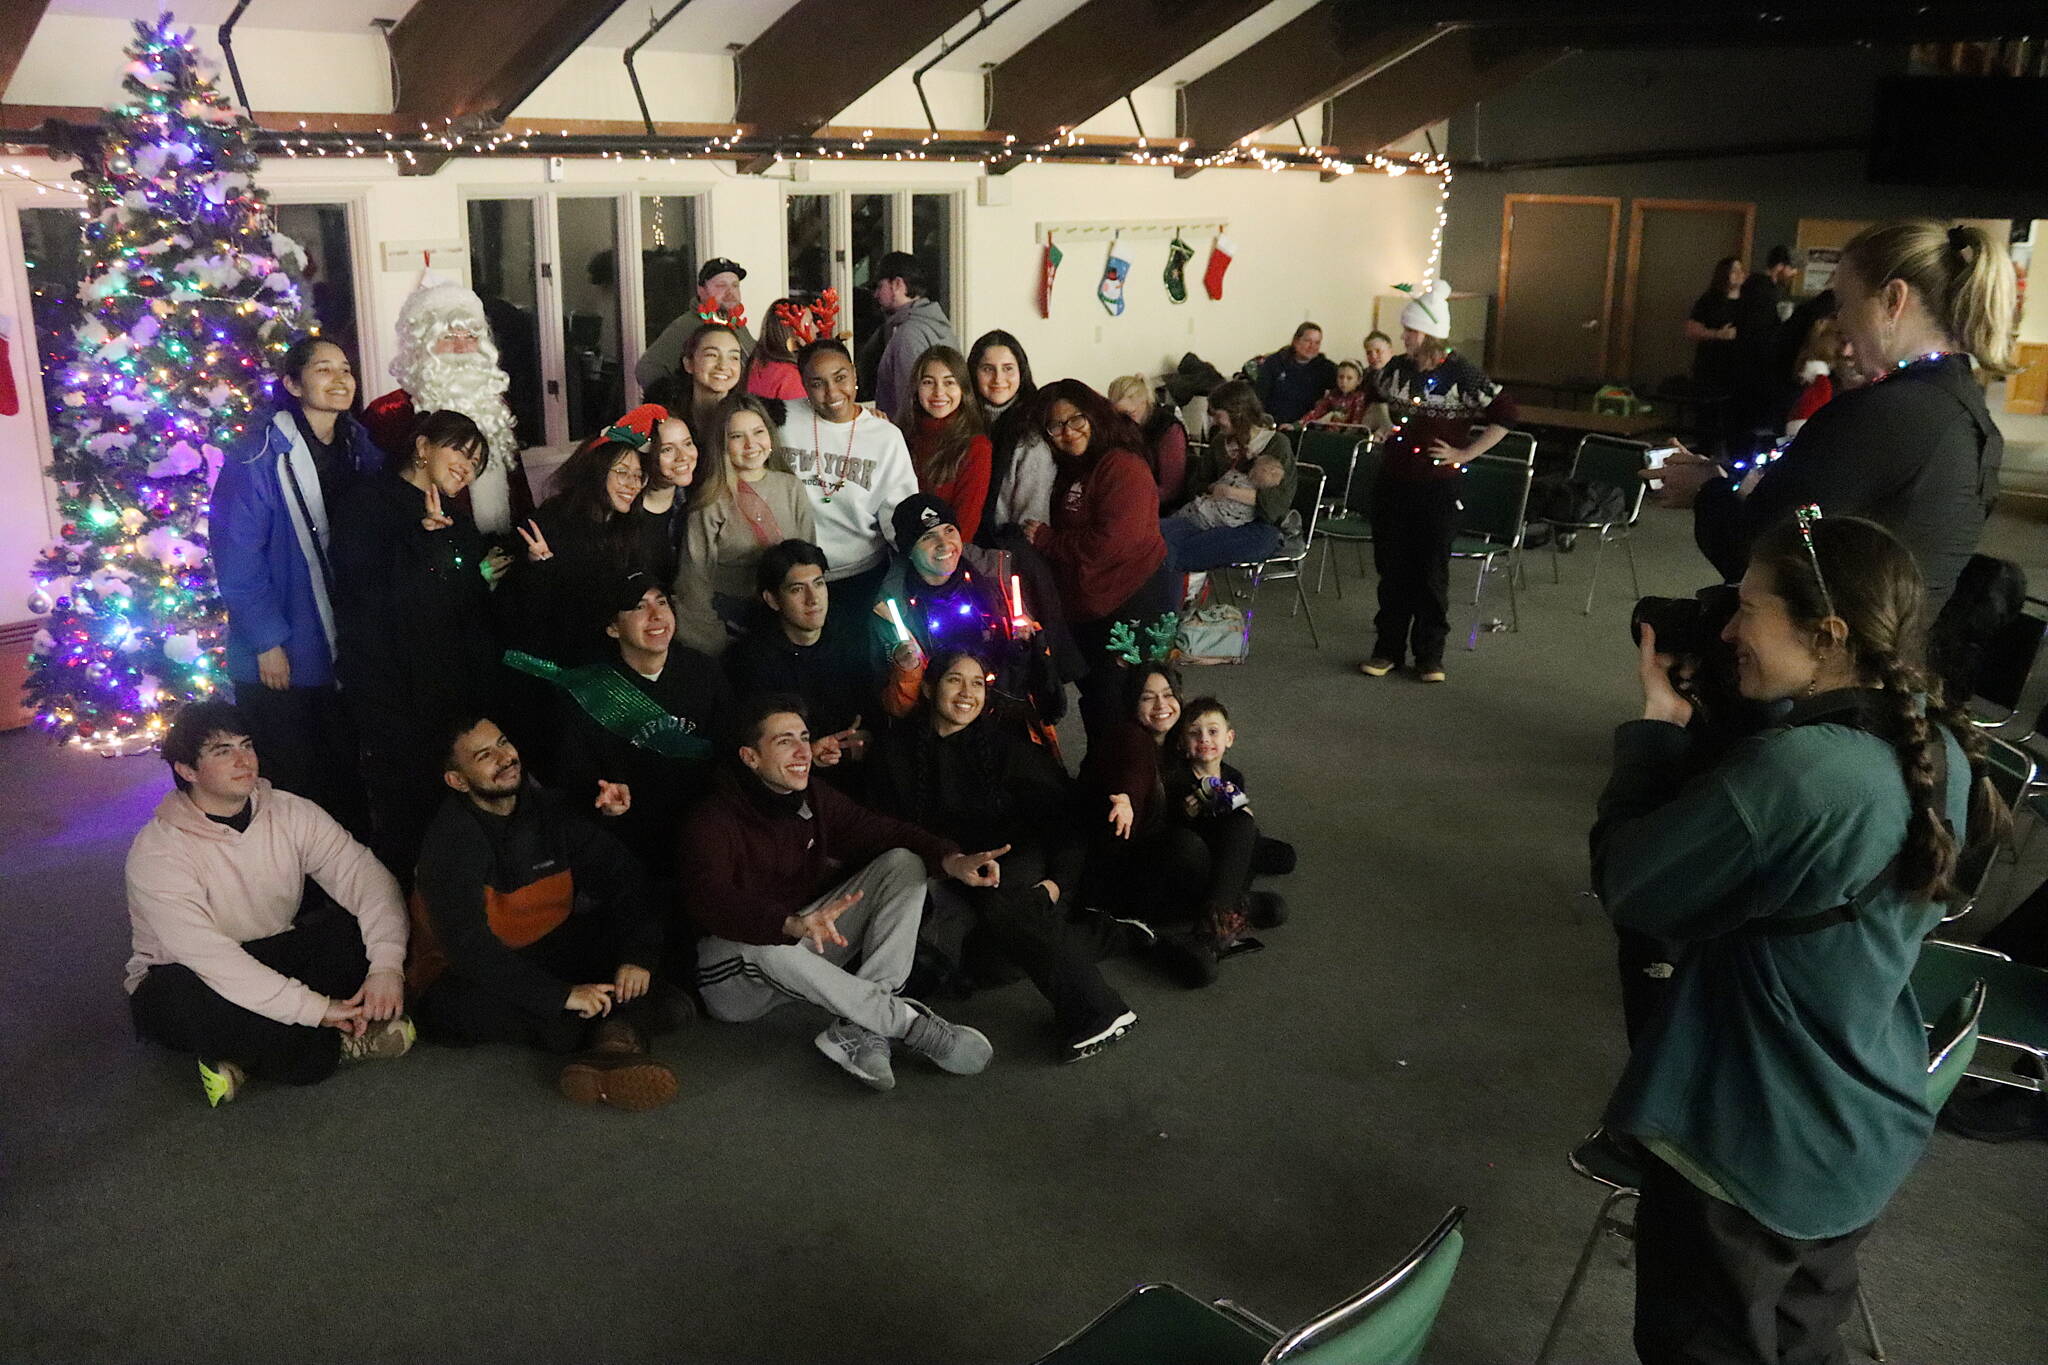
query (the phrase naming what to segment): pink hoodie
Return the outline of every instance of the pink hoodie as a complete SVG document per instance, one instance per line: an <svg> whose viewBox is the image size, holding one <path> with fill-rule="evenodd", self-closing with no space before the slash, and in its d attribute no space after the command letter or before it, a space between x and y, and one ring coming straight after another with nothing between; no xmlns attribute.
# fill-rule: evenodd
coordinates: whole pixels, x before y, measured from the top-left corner
<svg viewBox="0 0 2048 1365"><path fill-rule="evenodd" d="M304 879L309 876L358 920L371 970L403 971L408 925L397 882L375 857L315 803L259 780L252 796L254 815L246 833L209 819L182 790L169 792L132 845L125 865L133 949L123 987L132 994L151 967L171 963L186 965L225 1000L277 1022L317 1027L329 1006L328 998L253 959L240 945L288 930L300 908Z"/></svg>

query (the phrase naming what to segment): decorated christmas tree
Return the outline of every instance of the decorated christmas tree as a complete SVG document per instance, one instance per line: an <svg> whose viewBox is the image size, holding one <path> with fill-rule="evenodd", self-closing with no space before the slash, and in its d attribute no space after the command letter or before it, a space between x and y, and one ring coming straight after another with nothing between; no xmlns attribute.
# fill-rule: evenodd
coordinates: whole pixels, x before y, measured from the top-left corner
<svg viewBox="0 0 2048 1365"><path fill-rule="evenodd" d="M251 125L215 87L211 66L167 13L155 22L138 21L124 83L127 100L104 115L98 151L74 177L85 186L83 312L70 360L47 377L61 530L34 567L31 609L46 619L33 647L27 691L39 723L53 734L107 752L134 752L156 744L177 706L226 684L219 667L225 620L207 552L207 503L212 478L269 394L270 365L296 335L300 307L297 283L279 255L264 196L252 183Z"/></svg>

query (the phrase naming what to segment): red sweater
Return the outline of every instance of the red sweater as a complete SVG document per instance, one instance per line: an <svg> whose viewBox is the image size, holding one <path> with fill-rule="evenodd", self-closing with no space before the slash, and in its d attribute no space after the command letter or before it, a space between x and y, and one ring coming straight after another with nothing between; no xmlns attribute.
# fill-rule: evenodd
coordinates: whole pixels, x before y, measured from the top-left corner
<svg viewBox="0 0 2048 1365"><path fill-rule="evenodd" d="M956 514L956 524L964 543L975 542L988 495L992 464L992 444L986 436L973 436L951 480L935 484L926 473L940 443L944 422L919 413L909 445L921 490L947 501Z"/></svg>
<svg viewBox="0 0 2048 1365"><path fill-rule="evenodd" d="M1110 449L1090 464L1057 455L1049 524L1039 527L1031 543L1049 560L1070 622L1084 623L1106 618L1136 593L1165 561L1166 549L1159 530L1158 488L1143 457L1126 450Z"/></svg>
<svg viewBox="0 0 2048 1365"><path fill-rule="evenodd" d="M714 795L698 804L685 821L680 842L680 885L687 888L686 911L706 932L735 942L772 945L792 942L783 931L784 921L880 854L901 847L917 853L935 875L957 846L909 823L867 810L823 781L812 782L806 792L778 795L749 773L723 783Z"/></svg>

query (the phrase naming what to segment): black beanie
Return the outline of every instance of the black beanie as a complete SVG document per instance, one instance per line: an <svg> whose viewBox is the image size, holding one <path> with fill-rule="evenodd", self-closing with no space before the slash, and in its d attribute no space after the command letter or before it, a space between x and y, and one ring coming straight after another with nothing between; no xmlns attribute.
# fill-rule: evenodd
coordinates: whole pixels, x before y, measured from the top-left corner
<svg viewBox="0 0 2048 1365"><path fill-rule="evenodd" d="M958 517L950 504L934 495L921 492L905 499L896 506L892 519L893 539L898 552L907 557L911 549L922 536L939 525L950 524L958 527Z"/></svg>

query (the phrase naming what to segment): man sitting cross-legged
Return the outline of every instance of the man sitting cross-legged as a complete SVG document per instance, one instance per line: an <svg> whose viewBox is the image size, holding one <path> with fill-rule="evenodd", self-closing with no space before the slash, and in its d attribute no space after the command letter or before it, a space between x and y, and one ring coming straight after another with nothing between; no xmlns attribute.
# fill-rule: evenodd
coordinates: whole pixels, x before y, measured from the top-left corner
<svg viewBox="0 0 2048 1365"><path fill-rule="evenodd" d="M688 817L682 841L683 882L692 912L709 934L699 946L699 982L706 1011L734 1023L756 1019L792 997L813 1001L838 1017L815 1041L828 1057L876 1090L894 1087L889 1045L897 1040L954 1074L977 1074L992 1057L992 1046L978 1030L950 1023L898 993L913 965L928 868L971 886L996 886L1002 849L971 853L905 822L868 811L826 784L811 783L812 742L799 698L770 696L743 705L737 733L742 772Z"/></svg>
<svg viewBox="0 0 2048 1365"><path fill-rule="evenodd" d="M162 747L176 784L132 844L125 869L133 942L125 983L138 1035L197 1056L204 1093L212 1106L233 1099L249 1078L309 1085L331 1076L339 1061L401 1056L413 1042L413 1024L402 1015L407 926L397 883L387 870L316 804L263 782L246 720L227 702L202 702L182 710Z"/></svg>
<svg viewBox="0 0 2048 1365"><path fill-rule="evenodd" d="M512 1042L563 1054L587 1048L558 1074L560 1090L573 1100L631 1110L653 1109L676 1097L674 1073L648 1056L641 1027L662 939L638 861L575 803L526 781L518 751L492 720L471 716L450 724L443 755L444 777L452 791L430 826L420 854L414 899L415 943L410 972L420 1024L431 1040L455 1043Z"/></svg>

